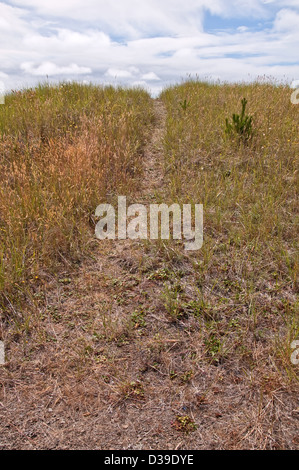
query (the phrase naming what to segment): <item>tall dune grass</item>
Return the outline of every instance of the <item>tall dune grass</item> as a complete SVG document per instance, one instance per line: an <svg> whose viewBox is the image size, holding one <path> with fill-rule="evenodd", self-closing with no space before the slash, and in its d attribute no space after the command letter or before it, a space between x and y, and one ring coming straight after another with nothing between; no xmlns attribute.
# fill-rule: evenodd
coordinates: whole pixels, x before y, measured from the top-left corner
<svg viewBox="0 0 299 470"><path fill-rule="evenodd" d="M266 330L272 322L272 334L278 338L277 344L285 363L289 365L290 351L290 339L296 339L299 333L298 314L298 207L299 106L291 104L291 90L285 86L255 83L250 85L214 85L193 81L164 90L162 97L168 112L164 149L169 201L204 203L204 247L196 256L200 276L206 287L205 302L231 318L252 318L255 332ZM224 132L226 119L231 120L232 114L240 112L243 97L248 100L246 113L253 117L253 138L246 144ZM281 318L286 328L281 337ZM277 324L275 318L280 318Z"/></svg>
<svg viewBox="0 0 299 470"><path fill-rule="evenodd" d="M127 90L118 88L63 83L56 87L41 85L36 88L12 93L8 95L4 106L0 107L0 291L7 296L18 291L43 272L54 272L63 260L76 260L85 249L92 227L91 219L97 205L120 191L129 195L137 185L142 172L141 160L147 127L152 118L152 105L149 95L140 89Z"/></svg>

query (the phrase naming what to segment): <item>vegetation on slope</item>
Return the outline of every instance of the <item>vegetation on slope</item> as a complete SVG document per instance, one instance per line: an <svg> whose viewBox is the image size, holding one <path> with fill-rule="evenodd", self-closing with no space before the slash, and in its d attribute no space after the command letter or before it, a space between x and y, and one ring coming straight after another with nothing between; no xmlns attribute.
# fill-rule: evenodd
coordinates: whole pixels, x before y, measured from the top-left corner
<svg viewBox="0 0 299 470"><path fill-rule="evenodd" d="M5 105L0 107L0 289L7 297L11 292L15 296L27 289L27 283L35 280L46 270L57 270L61 262L78 260L86 248L86 244L94 234L91 219L98 204L108 202L115 193L130 194L138 184L142 169L142 159L146 130L152 118L150 95L141 90L115 89L111 87L102 88L90 85L63 83L56 87L42 85L35 89L14 92L7 96Z"/></svg>
<svg viewBox="0 0 299 470"><path fill-rule="evenodd" d="M291 363L292 341L298 338L298 126L299 107L290 104L290 88L263 84L241 85L214 85L197 82L188 82L164 91L159 99L154 101L143 91L63 84L56 88L46 86L11 94L0 109L0 218L1 310L0 337L5 343L7 362L0 370L0 445L4 448L133 449L298 449L298 365ZM182 241L96 241L94 235L94 210L100 202L115 203L117 195L126 195L135 203L202 203L204 207L204 244L199 252L185 252Z"/></svg>
<svg viewBox="0 0 299 470"><path fill-rule="evenodd" d="M197 264L197 277L202 289L200 300L205 307L221 352L247 353L248 328L258 337L262 339L269 334L276 343L281 359L288 369L291 339L296 339L298 335L298 237L298 161L299 144L298 127L299 108L290 103L290 91L287 87L256 83L251 85L211 85L204 83L189 82L163 91L162 98L168 113L164 143L165 153L165 169L168 180L169 200L176 200L182 203L192 202L204 204L204 246L194 259ZM226 120L238 112L243 97L247 100L253 134L249 141L227 133ZM281 324L285 325L283 337L279 338ZM234 324L235 334L231 333ZM180 106L182 102L189 105Z"/></svg>

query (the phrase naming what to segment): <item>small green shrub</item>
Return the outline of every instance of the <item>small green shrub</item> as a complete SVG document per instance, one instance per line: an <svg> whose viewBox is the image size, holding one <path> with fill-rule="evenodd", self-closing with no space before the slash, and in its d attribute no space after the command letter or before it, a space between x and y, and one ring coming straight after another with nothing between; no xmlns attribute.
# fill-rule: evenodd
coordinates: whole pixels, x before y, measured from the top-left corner
<svg viewBox="0 0 299 470"><path fill-rule="evenodd" d="M183 111L186 111L189 105L190 105L189 101L188 103L186 99L178 104L180 105L180 106Z"/></svg>
<svg viewBox="0 0 299 470"><path fill-rule="evenodd" d="M226 127L225 132L230 136L237 135L240 141L247 144L253 135L252 121L253 123L253 117L246 115L246 108L248 101L244 97L241 102L242 104L242 108L241 115L234 113L232 117L232 123L230 123L228 118L226 118Z"/></svg>

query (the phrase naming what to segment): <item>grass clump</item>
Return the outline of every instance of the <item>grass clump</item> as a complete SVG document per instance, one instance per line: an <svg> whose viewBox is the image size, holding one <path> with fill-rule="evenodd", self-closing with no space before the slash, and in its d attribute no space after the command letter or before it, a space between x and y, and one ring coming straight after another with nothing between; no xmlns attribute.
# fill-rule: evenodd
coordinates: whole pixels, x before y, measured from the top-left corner
<svg viewBox="0 0 299 470"><path fill-rule="evenodd" d="M198 427L194 421L190 416L186 415L187 416L177 416L175 422L174 420L173 426L177 431L185 434L189 434L196 431Z"/></svg>
<svg viewBox="0 0 299 470"><path fill-rule="evenodd" d="M133 381L123 385L122 392L123 395L125 400L143 401L145 398L145 392L144 387L142 383L138 381Z"/></svg>

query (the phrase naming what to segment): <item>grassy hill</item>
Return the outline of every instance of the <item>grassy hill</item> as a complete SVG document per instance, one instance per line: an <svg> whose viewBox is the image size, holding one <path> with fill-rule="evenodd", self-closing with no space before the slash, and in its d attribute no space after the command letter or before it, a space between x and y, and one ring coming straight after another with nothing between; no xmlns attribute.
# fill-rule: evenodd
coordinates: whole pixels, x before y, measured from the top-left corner
<svg viewBox="0 0 299 470"><path fill-rule="evenodd" d="M10 93L0 111L0 337L6 345L6 365L0 368L0 448L50 449L293 449L298 448L297 424L298 365L292 364L292 342L298 338L298 127L299 107L291 104L289 87L268 84L218 85L191 81L165 90L155 101L144 90L65 84ZM199 252L186 252L181 241L98 241L95 237L95 208L102 203L116 204L117 195L126 195L130 203L204 204L204 244ZM248 100L243 115L241 101Z"/></svg>

